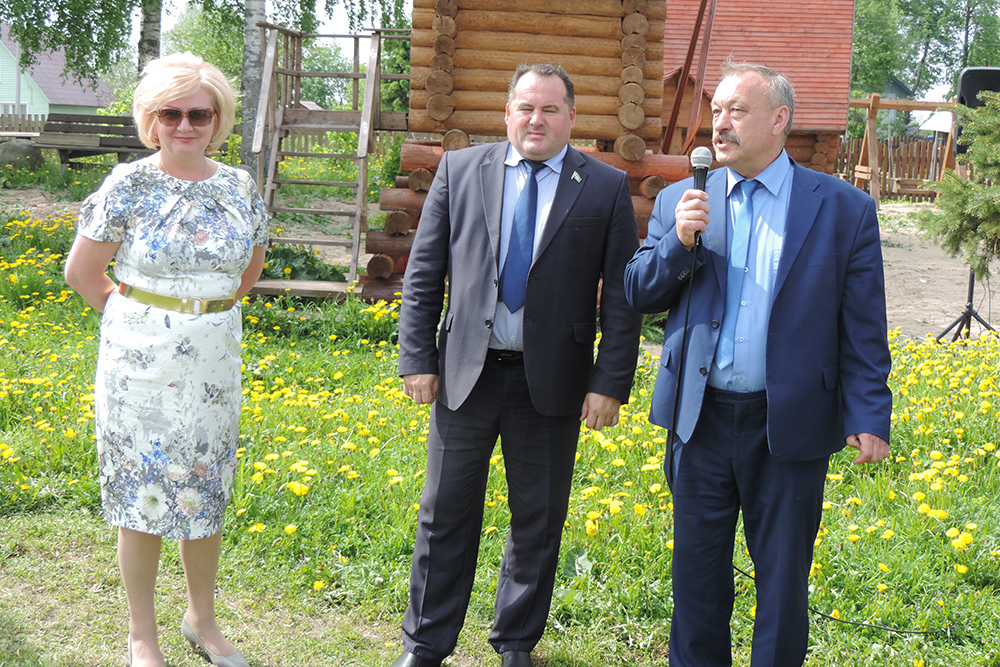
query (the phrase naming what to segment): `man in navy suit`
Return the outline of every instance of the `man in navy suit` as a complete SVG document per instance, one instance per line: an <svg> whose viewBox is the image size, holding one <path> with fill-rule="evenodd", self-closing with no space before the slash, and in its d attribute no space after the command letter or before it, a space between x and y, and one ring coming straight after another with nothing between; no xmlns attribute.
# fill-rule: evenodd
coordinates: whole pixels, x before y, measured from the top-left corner
<svg viewBox="0 0 1000 667"><path fill-rule="evenodd" d="M399 329L399 369L406 393L418 403L431 403L427 474L420 507L410 580L410 602L403 621L403 652L392 667L436 667L453 651L464 620L475 573L490 457L500 436L509 491L510 531L497 585L495 618L489 642L501 656L501 667L531 667L530 652L543 634L551 600L581 421L595 430L618 423L620 405L628 400L637 359L640 317L624 300L623 271L639 244L627 174L567 146L576 115L573 84L563 69L550 65L520 66L511 80L505 118L509 140L445 153L424 204L405 275ZM601 338L595 362L596 315L599 287ZM440 319L447 284L447 311Z"/></svg>
<svg viewBox="0 0 1000 667"><path fill-rule="evenodd" d="M794 92L788 79L768 67L728 61L712 102L714 150L721 168L709 173L705 193L691 188L691 180L673 185L658 195L645 242L627 266L625 279L627 299L641 313L669 312L651 413L652 422L673 430L666 474L674 496L673 607L669 664L679 667L729 666L732 660L729 624L734 600L732 563L737 517L742 509L746 543L754 563L757 598L751 666L800 667L806 655L808 630L808 580L830 456L847 445L859 451L854 463L878 462L888 457L891 401L883 270L875 205L870 196L835 178L800 167L783 150L794 112ZM689 304L685 362L679 358ZM674 415L679 372L681 396Z"/></svg>

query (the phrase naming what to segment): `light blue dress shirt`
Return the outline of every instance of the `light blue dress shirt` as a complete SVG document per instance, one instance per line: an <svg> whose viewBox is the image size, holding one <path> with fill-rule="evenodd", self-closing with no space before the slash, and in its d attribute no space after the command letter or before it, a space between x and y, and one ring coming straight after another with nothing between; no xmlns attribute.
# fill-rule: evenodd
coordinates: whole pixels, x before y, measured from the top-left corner
<svg viewBox="0 0 1000 667"><path fill-rule="evenodd" d="M790 159L784 149L780 156L755 178L759 184L752 196L754 219L752 223L746 272L743 280L739 309L735 312L725 312L724 318L737 317L734 333L734 362L725 369L721 369L713 362L707 383L715 388L739 392L759 391L765 388L765 364L768 322L770 311L774 296L774 286L786 228L793 175ZM727 168L727 252L731 251L737 198L731 195L743 177Z"/></svg>
<svg viewBox="0 0 1000 667"><path fill-rule="evenodd" d="M515 208L529 172L521 163L524 158L517 152L513 145L509 145L505 162L504 188L501 223L500 262L498 275L502 275L508 249ZM535 253L551 209L567 149L565 146L559 153L543 163L547 166L537 172L538 193L534 240ZM512 314L503 302L498 301L493 323L491 348L500 349L523 350L523 308Z"/></svg>

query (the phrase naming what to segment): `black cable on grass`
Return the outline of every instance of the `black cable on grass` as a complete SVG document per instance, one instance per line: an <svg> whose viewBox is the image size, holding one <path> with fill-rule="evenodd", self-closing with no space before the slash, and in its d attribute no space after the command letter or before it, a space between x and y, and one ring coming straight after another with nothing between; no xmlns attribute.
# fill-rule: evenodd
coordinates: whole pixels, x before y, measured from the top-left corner
<svg viewBox="0 0 1000 667"><path fill-rule="evenodd" d="M908 630L904 630L876 624L854 621L836 617L818 610L809 605L808 610L814 614L833 621L849 625L904 635L930 635L943 634L949 631L956 624L952 623L942 628L924 631ZM755 580L754 576L746 572L734 564L733 567L735 571L753 581Z"/></svg>

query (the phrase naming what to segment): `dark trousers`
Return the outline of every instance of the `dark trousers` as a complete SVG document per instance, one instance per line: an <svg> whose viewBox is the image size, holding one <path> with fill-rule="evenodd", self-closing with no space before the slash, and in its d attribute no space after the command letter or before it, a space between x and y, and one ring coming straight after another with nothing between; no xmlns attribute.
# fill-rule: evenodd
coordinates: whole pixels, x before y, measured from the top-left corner
<svg viewBox="0 0 1000 667"><path fill-rule="evenodd" d="M696 431L682 449L673 486L675 527L673 559L674 604L669 655L671 667L729 667L732 663L730 624L734 601L733 554L737 516L742 509L746 543L754 564L757 602L751 657L751 667L801 667L806 654L808 633L808 581L815 540L821 519L823 490L828 466L828 458L801 462L776 461L767 448L767 404L764 392L737 394L708 388Z"/></svg>
<svg viewBox="0 0 1000 667"><path fill-rule="evenodd" d="M562 531L566 515L579 430L579 416L546 417L532 407L522 362L502 362L491 355L471 395L456 412L435 403L431 409L426 480L420 506L410 581L410 602L403 620L404 649L426 659L442 659L453 651L467 611L476 569L490 460L499 435L504 459L511 516L510 531L498 579L495 616L490 642L497 652L532 650L543 634L550 605Z"/></svg>

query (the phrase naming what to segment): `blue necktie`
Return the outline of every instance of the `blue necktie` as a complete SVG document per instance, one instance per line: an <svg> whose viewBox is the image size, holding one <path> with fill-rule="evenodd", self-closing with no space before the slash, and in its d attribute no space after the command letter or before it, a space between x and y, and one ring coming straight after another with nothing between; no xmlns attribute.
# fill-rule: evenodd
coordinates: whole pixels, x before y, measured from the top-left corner
<svg viewBox="0 0 1000 667"><path fill-rule="evenodd" d="M520 194L515 208L512 227L500 287L500 297L512 314L524 305L527 276L532 262L538 191L536 176L538 170L545 166L544 162L536 162L525 159L521 162L528 168L528 176Z"/></svg>
<svg viewBox="0 0 1000 667"><path fill-rule="evenodd" d="M751 230L753 223L753 206L752 195L758 184L756 180L744 180L739 183L742 196L742 201L736 213L727 274L726 301L724 317L716 359L716 365L723 370L733 363L735 343L734 339L743 281L747 265L747 256Z"/></svg>

